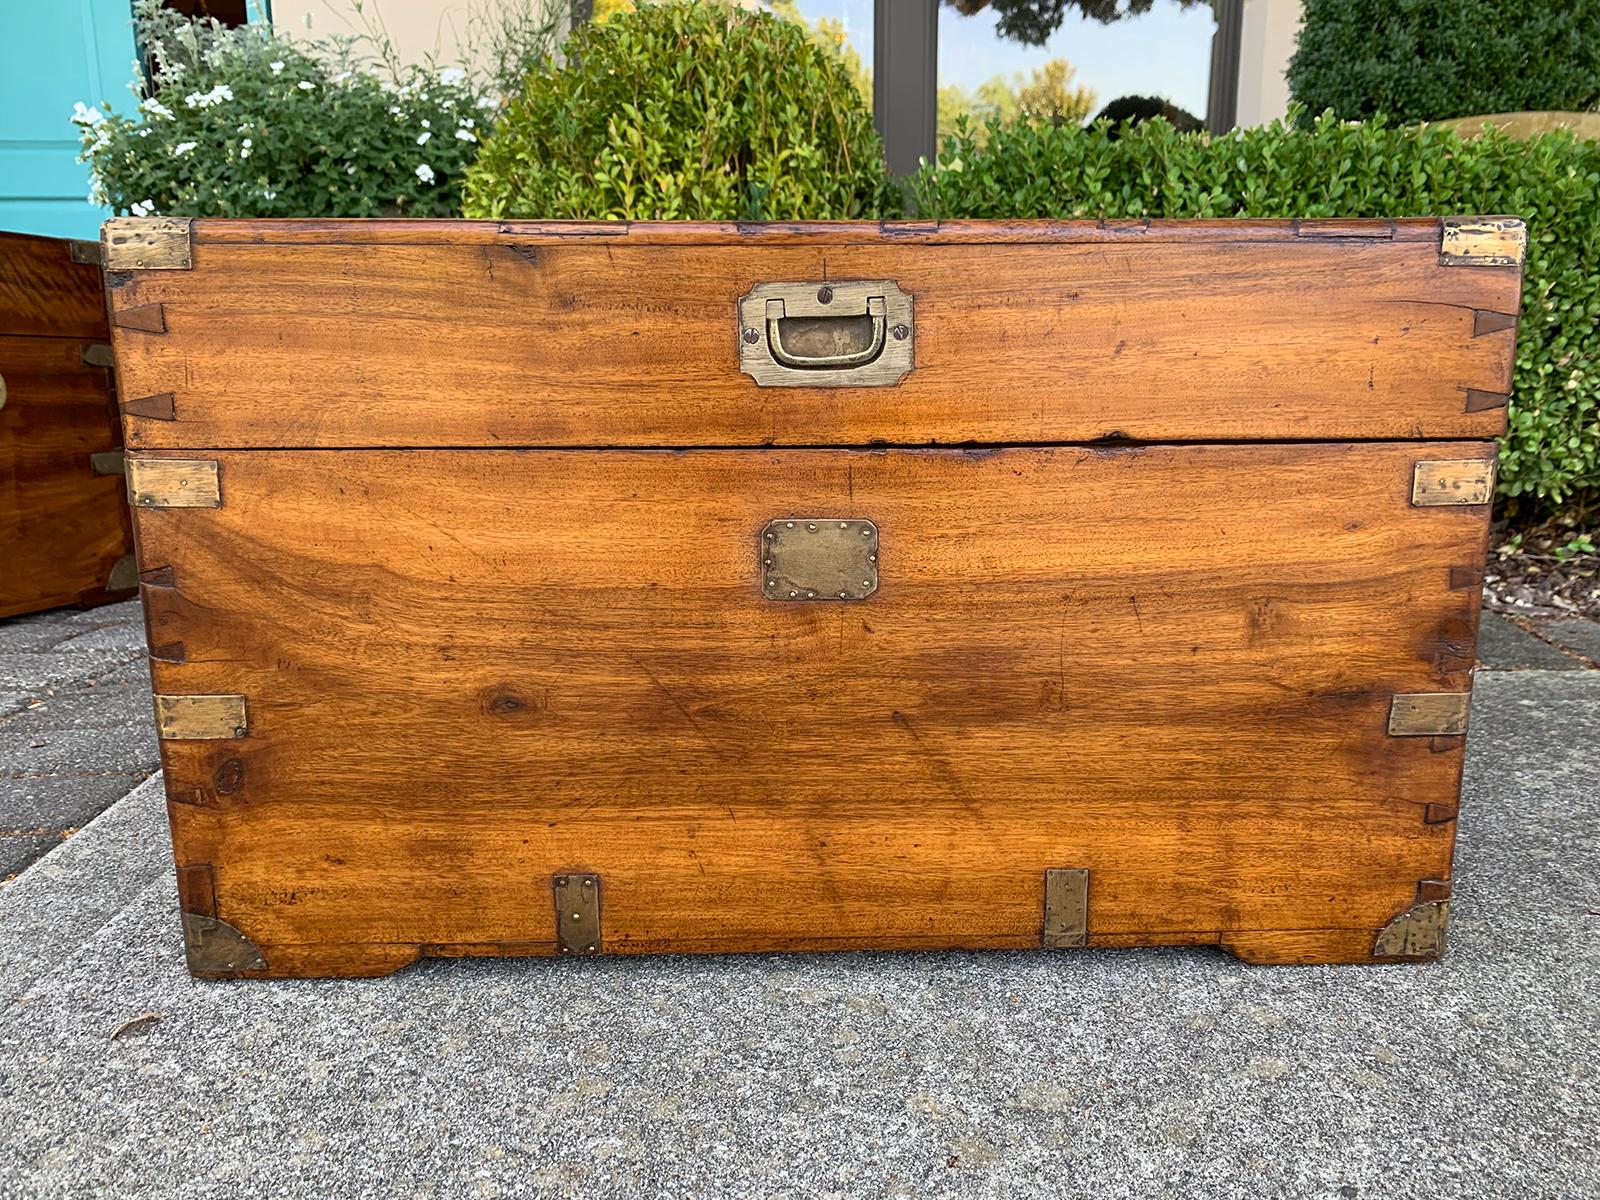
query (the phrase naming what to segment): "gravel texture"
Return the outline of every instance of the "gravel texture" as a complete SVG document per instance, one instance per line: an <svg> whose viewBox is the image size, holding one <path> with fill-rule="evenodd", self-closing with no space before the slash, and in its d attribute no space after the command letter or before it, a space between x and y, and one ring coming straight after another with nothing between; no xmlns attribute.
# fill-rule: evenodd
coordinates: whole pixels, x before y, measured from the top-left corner
<svg viewBox="0 0 1600 1200"><path fill-rule="evenodd" d="M1250 969L1214 950L794 955L702 958L432 961L377 981L199 984L184 973L157 779L145 784L0 892L0 1197L10 1197L935 1196L1566 1198L1600 1194L1600 852L1592 835L1600 810L1600 671L1485 672L1476 687L1449 956L1440 965Z"/></svg>

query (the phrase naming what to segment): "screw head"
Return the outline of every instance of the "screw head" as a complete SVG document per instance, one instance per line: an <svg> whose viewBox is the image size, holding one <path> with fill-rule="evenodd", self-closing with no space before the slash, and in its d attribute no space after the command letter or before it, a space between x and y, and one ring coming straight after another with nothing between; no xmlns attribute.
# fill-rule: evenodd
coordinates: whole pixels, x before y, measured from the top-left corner
<svg viewBox="0 0 1600 1200"><path fill-rule="evenodd" d="M870 580L862 580L862 588L870 588L872 585Z"/></svg>
<svg viewBox="0 0 1600 1200"><path fill-rule="evenodd" d="M743 340L748 344L754 345L760 340L760 334L758 330L754 328L746 328L743 332Z"/></svg>
<svg viewBox="0 0 1600 1200"><path fill-rule="evenodd" d="M818 527L815 523L808 523L807 526L808 531L816 532Z"/></svg>
<svg viewBox="0 0 1600 1200"><path fill-rule="evenodd" d="M832 287L824 286L818 289L817 298L820 304L830 304L834 295Z"/></svg>
<svg viewBox="0 0 1600 1200"><path fill-rule="evenodd" d="M909 327L903 324L896 324L891 331L893 336L896 340L903 341L908 337L910 332Z"/></svg>

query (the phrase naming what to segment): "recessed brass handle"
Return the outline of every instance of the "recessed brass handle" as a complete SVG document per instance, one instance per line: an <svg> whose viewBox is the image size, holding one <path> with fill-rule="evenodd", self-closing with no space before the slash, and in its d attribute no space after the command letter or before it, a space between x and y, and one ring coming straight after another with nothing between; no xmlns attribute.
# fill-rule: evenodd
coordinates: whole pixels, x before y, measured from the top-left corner
<svg viewBox="0 0 1600 1200"><path fill-rule="evenodd" d="M785 367L808 370L831 369L852 369L871 363L882 353L887 337L887 311L884 296L872 296L866 301L866 318L870 325L870 336L864 346L820 354L797 351L785 346L783 336L785 323L793 323L807 342L848 346L862 319L856 316L787 318L783 299L769 299L765 307L768 343L772 358Z"/></svg>
<svg viewBox="0 0 1600 1200"><path fill-rule="evenodd" d="M890 279L757 283L739 299L737 329L739 367L761 387L846 388L893 386L914 369L915 335L913 297Z"/></svg>

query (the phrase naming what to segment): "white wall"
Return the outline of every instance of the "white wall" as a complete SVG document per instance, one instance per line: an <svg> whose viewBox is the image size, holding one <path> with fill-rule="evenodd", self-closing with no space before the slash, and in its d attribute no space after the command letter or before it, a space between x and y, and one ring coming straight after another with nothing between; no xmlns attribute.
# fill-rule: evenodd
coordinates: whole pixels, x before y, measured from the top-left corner
<svg viewBox="0 0 1600 1200"><path fill-rule="evenodd" d="M1262 125L1286 115L1290 93L1283 74L1295 50L1295 40L1302 21L1302 0L1243 0L1236 123L1240 128Z"/></svg>
<svg viewBox="0 0 1600 1200"><path fill-rule="evenodd" d="M358 4L352 0L272 0L273 26L293 37L320 37L363 34L378 25L388 34L403 62L419 63L431 57L442 65L463 64L469 46L484 39L472 36L477 24L492 19L503 0L363 0Z"/></svg>

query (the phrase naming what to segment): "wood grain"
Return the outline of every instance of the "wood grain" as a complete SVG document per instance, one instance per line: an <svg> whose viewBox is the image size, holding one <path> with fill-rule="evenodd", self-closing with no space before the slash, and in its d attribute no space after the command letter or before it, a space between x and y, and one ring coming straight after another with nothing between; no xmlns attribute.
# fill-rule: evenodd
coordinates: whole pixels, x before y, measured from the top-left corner
<svg viewBox="0 0 1600 1200"><path fill-rule="evenodd" d="M104 591L113 566L133 548L120 475L96 475L89 456L121 445L109 388L109 371L82 362L83 341L74 337L0 335L0 379L4 380L5 401L0 407L0 608L0 617L74 604L92 604L128 597L130 590Z"/></svg>
<svg viewBox="0 0 1600 1200"><path fill-rule="evenodd" d="M1439 221L1339 223L1211 222L1190 225L1063 223L921 227L568 226L455 222L195 222L194 269L113 273L111 295L117 313L160 312L166 333L123 327L114 331L124 397L171 396L172 420L128 414L129 444L149 448L489 446L694 446L1055 443L1126 439L1169 441L1492 437L1503 429L1520 289L1519 269L1441 266ZM915 298L915 368L893 387L762 388L738 369L737 299L762 281L893 279Z"/></svg>
<svg viewBox="0 0 1600 1200"><path fill-rule="evenodd" d="M71 337L106 342L106 306L100 270L96 266L72 262L69 240L0 232L0 335Z"/></svg>
<svg viewBox="0 0 1600 1200"><path fill-rule="evenodd" d="M248 737L162 743L178 863L213 867L217 914L253 939L273 974L382 973L422 954L554 953L551 875L582 870L602 877L604 951L1040 945L1045 869L1089 868L1088 945L1220 942L1261 961L1349 960L1414 899L1420 879L1448 879L1455 824L1430 818L1458 799L1462 738L1391 738L1385 730L1392 695L1468 690L1480 591L1459 583L1482 564L1486 508L1411 506L1416 461L1491 457L1487 446L1458 442L917 451L220 451L221 508L137 511L156 691L246 696ZM780 604L762 599L756 545L769 519L803 513L875 520L881 535L881 588L863 602Z"/></svg>

